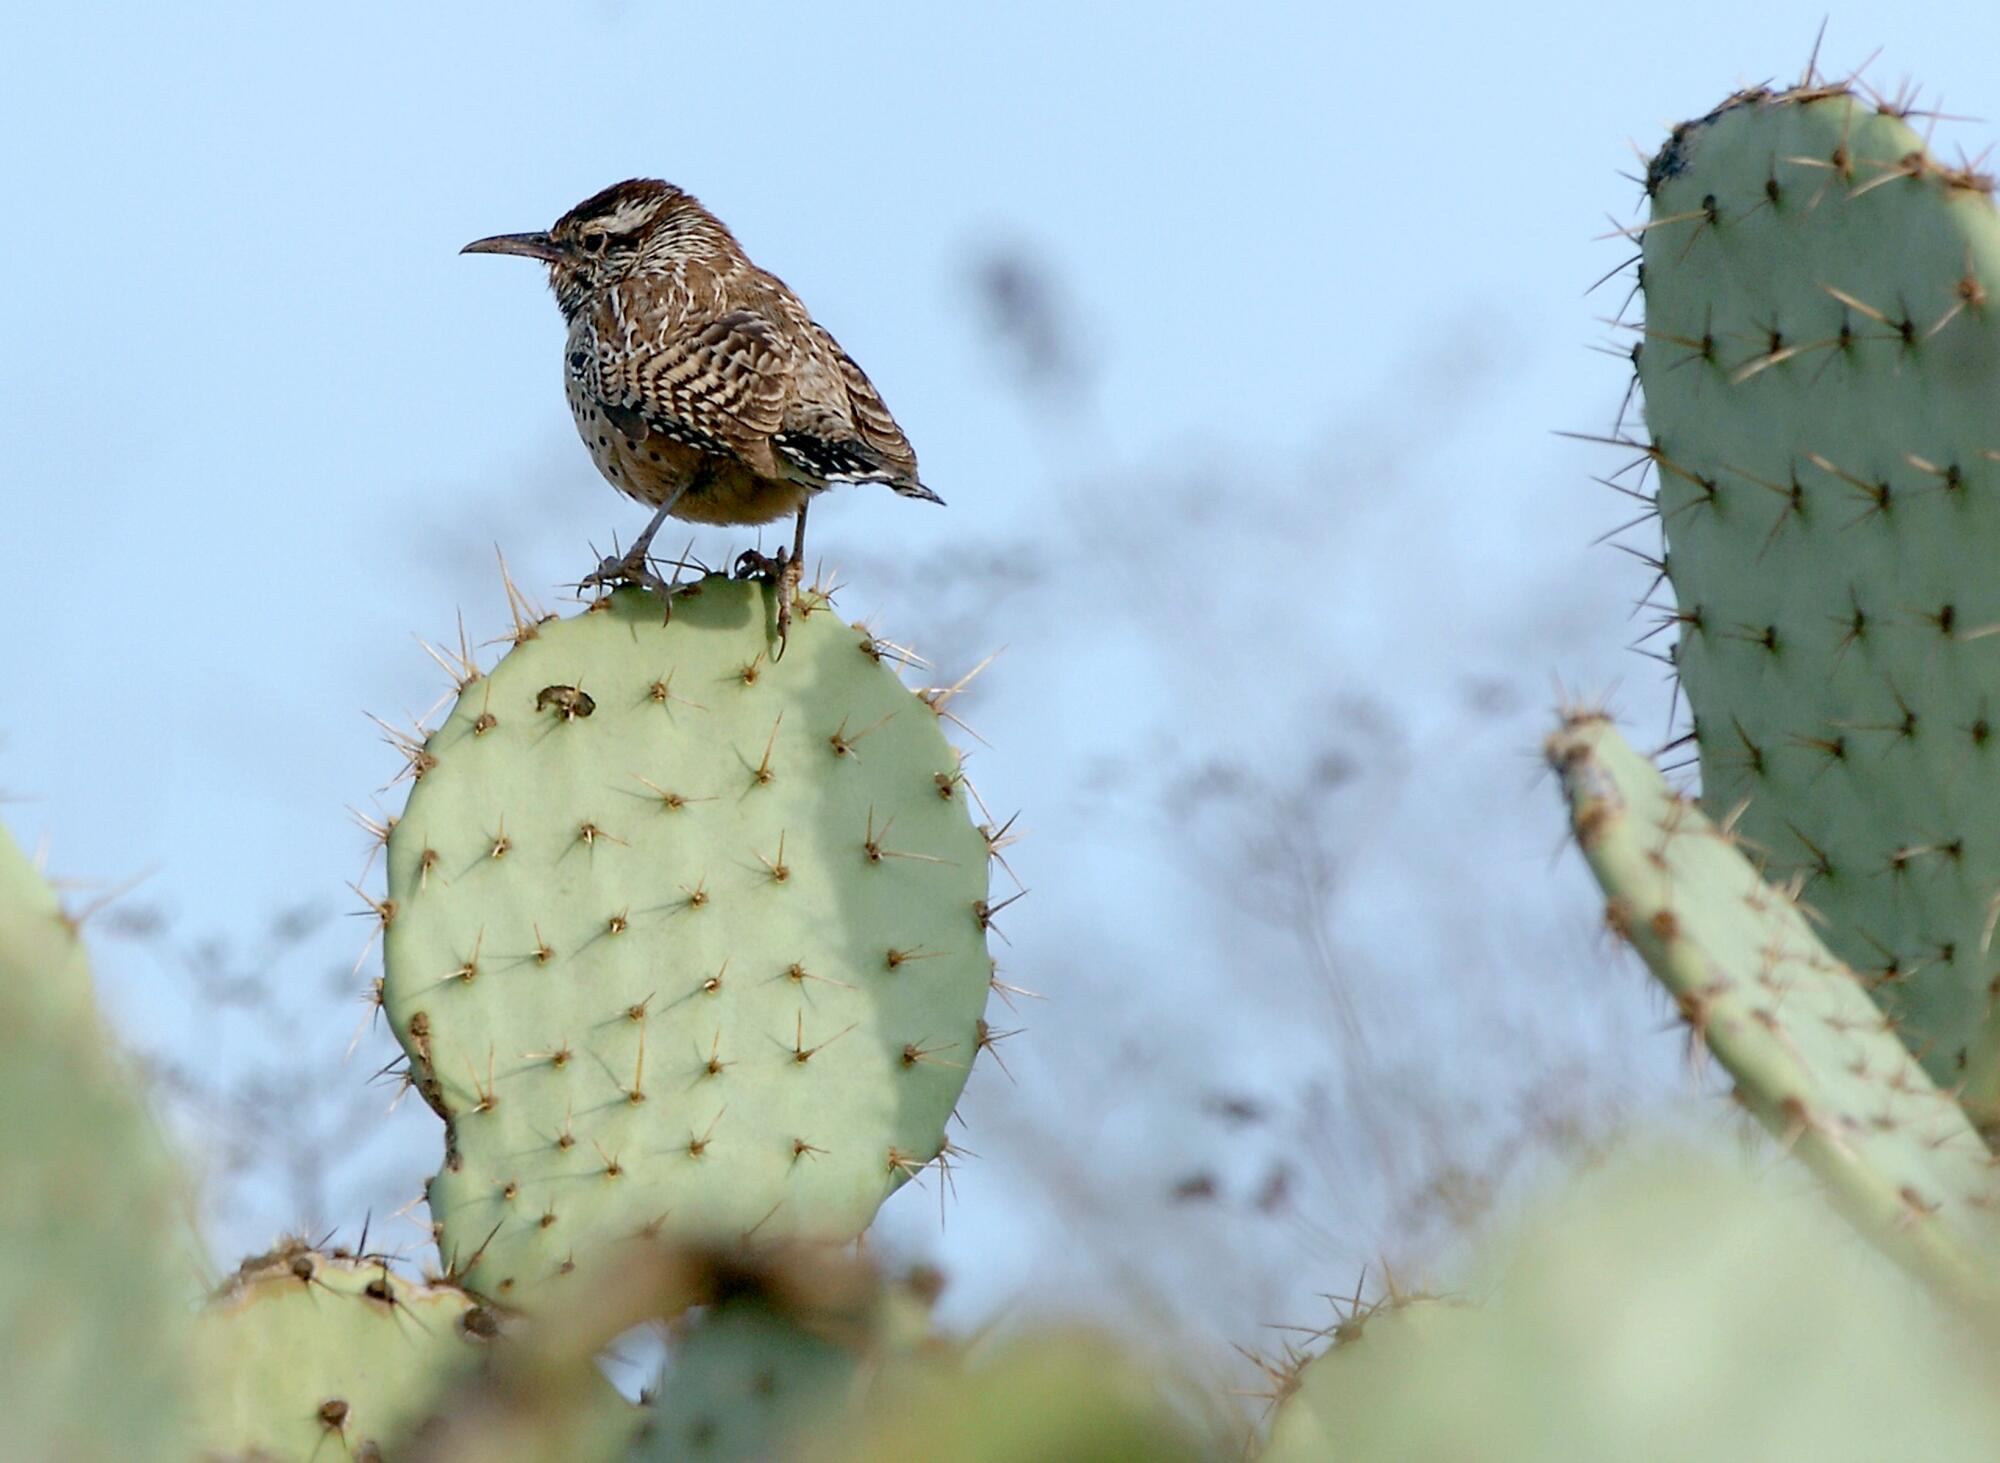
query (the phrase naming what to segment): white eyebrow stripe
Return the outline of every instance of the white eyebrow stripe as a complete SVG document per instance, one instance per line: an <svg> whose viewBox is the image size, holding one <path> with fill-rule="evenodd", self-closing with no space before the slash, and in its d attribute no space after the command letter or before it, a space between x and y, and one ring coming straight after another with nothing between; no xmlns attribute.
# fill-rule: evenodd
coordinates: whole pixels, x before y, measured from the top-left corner
<svg viewBox="0 0 2000 1463"><path fill-rule="evenodd" d="M623 234L634 232L645 225L654 211L651 200L628 200L620 205L615 211L598 222L598 226L609 232Z"/></svg>

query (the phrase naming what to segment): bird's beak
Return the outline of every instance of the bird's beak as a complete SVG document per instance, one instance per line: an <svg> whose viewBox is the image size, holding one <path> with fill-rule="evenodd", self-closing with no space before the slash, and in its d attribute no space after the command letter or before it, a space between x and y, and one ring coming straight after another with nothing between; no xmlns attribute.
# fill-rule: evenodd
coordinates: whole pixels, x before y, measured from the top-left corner
<svg viewBox="0 0 2000 1463"><path fill-rule="evenodd" d="M461 253L485 253L515 255L536 259L552 264L560 261L566 256L563 250L545 231L492 236L473 241L462 248Z"/></svg>

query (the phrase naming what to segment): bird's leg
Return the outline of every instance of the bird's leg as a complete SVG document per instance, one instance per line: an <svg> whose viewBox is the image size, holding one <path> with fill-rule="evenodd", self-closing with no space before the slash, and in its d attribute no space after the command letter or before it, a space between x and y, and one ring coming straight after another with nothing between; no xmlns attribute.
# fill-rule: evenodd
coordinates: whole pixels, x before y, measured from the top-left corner
<svg viewBox="0 0 2000 1463"><path fill-rule="evenodd" d="M794 543L789 553L781 547L776 556L768 556L756 550L747 550L738 556L734 570L738 578L760 575L769 577L777 587L777 623L780 645L776 658L781 660L787 642L793 602L802 576L807 504L801 503L797 516Z"/></svg>
<svg viewBox="0 0 2000 1463"><path fill-rule="evenodd" d="M625 583L656 591L667 601L670 614L672 586L652 570L647 558L651 543L681 494L675 493L660 505L652 519L623 556L603 558L596 570L580 580L579 588L604 587Z"/></svg>
<svg viewBox="0 0 2000 1463"><path fill-rule="evenodd" d="M786 646L792 607L803 574L805 534L808 502L801 502L798 512L794 542L790 558L781 566L778 584L778 625L780 640L778 658L782 658Z"/></svg>

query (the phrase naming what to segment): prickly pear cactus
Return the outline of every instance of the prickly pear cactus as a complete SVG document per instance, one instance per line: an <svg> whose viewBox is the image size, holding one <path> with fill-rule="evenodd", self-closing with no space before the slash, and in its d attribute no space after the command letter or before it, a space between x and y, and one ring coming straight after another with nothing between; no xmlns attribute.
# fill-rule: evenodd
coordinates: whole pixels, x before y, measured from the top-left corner
<svg viewBox="0 0 2000 1463"><path fill-rule="evenodd" d="M957 1350L931 1333L929 1312L937 1291L920 1278L887 1284L870 1268L823 1254L797 1254L773 1263L752 1261L734 1274L720 1273L714 1299L669 1326L667 1363L647 1395L646 1418L629 1463L664 1463L695 1457L720 1463L792 1456L809 1440L845 1436L853 1431L871 1379L883 1369L934 1360L945 1366L957 1362Z"/></svg>
<svg viewBox="0 0 2000 1463"><path fill-rule="evenodd" d="M0 827L0 1111L8 1115L8 1137L0 1146L0 1344L8 1359L0 1394L8 1456L39 1459L181 1460L189 1455L185 1435L185 1315L195 1288L188 1238L188 1198L165 1143L97 1018L83 944L50 889Z"/></svg>
<svg viewBox="0 0 2000 1463"><path fill-rule="evenodd" d="M1307 1365L1290 1400L1279 1408L1263 1463L1409 1463L1414 1460L1544 1463L1549 1459L1732 1460L1755 1463L1816 1463L1830 1459L1989 1459L2000 1437L2000 1400L1988 1348L1967 1344L1964 1330L1809 1198L1707 1161L1661 1155L1574 1184L1486 1260L1474 1285L1476 1306L1387 1313Z"/></svg>
<svg viewBox="0 0 2000 1463"><path fill-rule="evenodd" d="M1358 1416L1370 1410L1379 1394L1406 1384L1409 1372L1430 1367L1433 1356L1465 1343L1490 1343L1493 1324L1475 1309L1455 1301L1424 1297L1373 1308L1334 1329L1318 1354L1303 1359L1283 1378L1284 1392L1271 1423L1264 1463L1314 1463L1339 1456Z"/></svg>
<svg viewBox="0 0 2000 1463"><path fill-rule="evenodd" d="M1195 1425L1196 1405L1175 1379L1156 1373L1100 1336L1058 1333L1019 1338L980 1358L909 1358L883 1369L872 1381L862 1412L851 1425L801 1434L794 1456L803 1463L872 1463L885 1459L950 1459L957 1463L1133 1463L1219 1463L1242 1456Z"/></svg>
<svg viewBox="0 0 2000 1463"><path fill-rule="evenodd" d="M494 1318L456 1287L412 1283L380 1261L320 1252L300 1242L248 1261L197 1318L196 1351L200 1376L196 1428L201 1456L307 1463L330 1458L384 1457L385 1444L425 1415L447 1389L479 1364L495 1331Z"/></svg>
<svg viewBox="0 0 2000 1463"><path fill-rule="evenodd" d="M718 1463L744 1463L780 1456L795 1432L814 1423L840 1426L857 1379L863 1350L873 1338L866 1332L843 1334L807 1325L756 1295L724 1300L681 1328L674 1342L672 1363L654 1388L633 1460L711 1459Z"/></svg>
<svg viewBox="0 0 2000 1463"><path fill-rule="evenodd" d="M762 588L711 577L677 598L668 625L655 598L626 591L571 619L526 626L489 677L468 672L448 721L411 753L418 780L388 842L384 1003L419 1088L447 1122L447 1159L428 1190L442 1254L455 1279L484 1295L526 1307L590 1245L644 1230L697 1240L852 1237L890 1192L945 1149L945 1125L984 1038L988 840L969 814L962 774L933 708L883 665L878 642L813 601L793 622L787 652L777 661Z"/></svg>
<svg viewBox="0 0 2000 1463"><path fill-rule="evenodd" d="M1644 337L1638 360L1679 639L1674 658L1695 718L1705 805L1765 851L1774 882L1805 876L1805 899L1828 917L1828 942L1864 976L1939 1084L1958 1085L1982 1125L2000 1117L2000 947L2000 633L2000 317L1988 293L2000 285L2000 228L1984 177L1939 163L1907 123L1836 86L1780 93L1747 92L1675 132L1647 169L1651 214L1643 240Z"/></svg>
<svg viewBox="0 0 2000 1463"><path fill-rule="evenodd" d="M1855 974L1826 952L1792 896L1765 883L1736 843L1684 798L1600 716L1578 713L1549 741L1547 756L1562 778L1578 843L1607 894L1607 920L1641 955L1672 994L1692 1034L1734 1076L1742 1103L1826 1181L1832 1194L1871 1235L1955 1297L1967 1301L1994 1294L1990 1268L2000 1256L2000 1188L1991 1157L1959 1107L1936 1087L1899 1041Z"/></svg>
<svg viewBox="0 0 2000 1463"><path fill-rule="evenodd" d="M0 824L0 963L0 977L21 1002L34 1002L38 1013L72 1019L79 1024L94 1024L97 1018L88 957L77 929L64 912L56 894L8 832Z"/></svg>

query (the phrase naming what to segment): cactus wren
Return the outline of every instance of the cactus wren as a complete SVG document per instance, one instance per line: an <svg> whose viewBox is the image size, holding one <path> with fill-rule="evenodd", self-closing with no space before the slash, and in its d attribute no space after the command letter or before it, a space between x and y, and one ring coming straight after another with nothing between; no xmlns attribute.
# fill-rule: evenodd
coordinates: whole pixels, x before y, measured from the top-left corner
<svg viewBox="0 0 2000 1463"><path fill-rule="evenodd" d="M568 331L565 349L567 399L577 427L596 466L615 487L657 510L627 554L606 558L583 584L630 582L665 591L646 554L666 517L711 524L755 524L796 513L795 544L772 560L749 552L738 561L777 577L779 629L783 637L802 564L807 505L813 495L836 483L881 482L905 496L943 502L919 481L914 452L869 379L783 282L753 263L726 227L687 192L660 180L634 178L603 190L564 214L548 231L481 238L461 251L519 255L543 261Z"/></svg>

